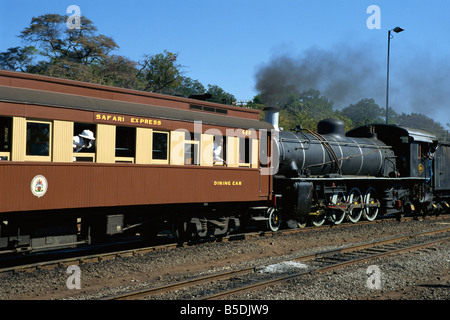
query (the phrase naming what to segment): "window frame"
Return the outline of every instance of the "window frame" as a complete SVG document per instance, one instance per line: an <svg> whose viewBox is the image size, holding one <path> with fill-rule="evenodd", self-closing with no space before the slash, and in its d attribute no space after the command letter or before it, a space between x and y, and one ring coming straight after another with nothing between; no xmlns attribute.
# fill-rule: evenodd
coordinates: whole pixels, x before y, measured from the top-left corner
<svg viewBox="0 0 450 320"><path fill-rule="evenodd" d="M6 143L8 144L8 148L4 148L3 146L0 146L0 156L0 161L9 161L11 160L12 140L12 128L13 118L11 117L4 116L0 116L0 123L6 124L0 128L8 128L7 134L4 130L0 131L0 135L5 135L2 137L0 137L0 140L3 144ZM6 159L1 160L1 158L6 157ZM7 136L5 141L5 138L6 134Z"/></svg>
<svg viewBox="0 0 450 320"><path fill-rule="evenodd" d="M26 119L25 122L25 151L24 160L26 161L30 161L51 162L52 160L52 155L53 149L52 151L53 137L53 121L49 121L32 119ZM48 124L49 126L49 141L48 139L49 150L48 155L27 155L28 138L27 134L28 126L29 123Z"/></svg>
<svg viewBox="0 0 450 320"><path fill-rule="evenodd" d="M151 164L169 164L170 156L170 133L169 131L165 131L153 130L152 132L151 151ZM154 139L154 135L155 133L160 134L165 134L166 136L167 145L166 154L166 159L154 159L153 155L154 145L153 147Z"/></svg>
<svg viewBox="0 0 450 320"><path fill-rule="evenodd" d="M137 136L137 128L135 127L121 126L115 126L115 135L116 133L115 142L115 150L114 155L115 163L135 163L137 144L136 138ZM118 136L120 130L123 130L131 132L132 137L126 137L128 138L123 141L130 142L131 142L133 147L133 151L130 147L130 154L133 154L133 156L127 155L125 150L124 154L120 154L121 152L118 148L118 140L119 142Z"/></svg>

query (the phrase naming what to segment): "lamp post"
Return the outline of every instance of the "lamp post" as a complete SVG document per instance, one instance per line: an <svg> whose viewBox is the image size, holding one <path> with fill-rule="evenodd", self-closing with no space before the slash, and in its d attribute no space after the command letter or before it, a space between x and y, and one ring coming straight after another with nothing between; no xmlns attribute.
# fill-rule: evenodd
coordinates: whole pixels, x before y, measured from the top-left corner
<svg viewBox="0 0 450 320"><path fill-rule="evenodd" d="M391 31L394 31L395 33L399 33L405 30L399 27L395 27L394 29L388 31L388 44L387 63L387 76L386 95L386 124L388 124L388 106L389 86L389 68L390 50L390 41L393 36L391 35Z"/></svg>

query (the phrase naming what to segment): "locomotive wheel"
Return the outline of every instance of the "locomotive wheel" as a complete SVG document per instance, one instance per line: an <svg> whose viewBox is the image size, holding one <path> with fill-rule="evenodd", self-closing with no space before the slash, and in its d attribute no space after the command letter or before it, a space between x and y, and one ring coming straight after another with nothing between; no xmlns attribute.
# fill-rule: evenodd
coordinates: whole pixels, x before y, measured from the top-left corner
<svg viewBox="0 0 450 320"><path fill-rule="evenodd" d="M319 213L319 211L314 214L310 216L311 220L311 221L313 225L318 227L323 225L326 220L327 216L325 213L326 212Z"/></svg>
<svg viewBox="0 0 450 320"><path fill-rule="evenodd" d="M361 193L358 188L354 187L356 188L351 189L347 197L347 202L351 205L357 205L362 203L363 201L361 194ZM360 219L362 215L362 208L352 208L348 213L348 219L353 223L357 223Z"/></svg>
<svg viewBox="0 0 450 320"><path fill-rule="evenodd" d="M305 228L307 224L307 219L305 218L301 218L297 220L297 227L303 229L301 228Z"/></svg>
<svg viewBox="0 0 450 320"><path fill-rule="evenodd" d="M331 222L336 225L342 223L346 215L345 211L338 209L331 209L329 217ZM331 200L331 204L339 206L342 202L343 198L341 194L334 194Z"/></svg>
<svg viewBox="0 0 450 320"><path fill-rule="evenodd" d="M274 208L269 208L267 212L267 219L268 217L267 223L267 227L270 231L274 232L278 231L281 224L280 216L279 215L278 210L277 210Z"/></svg>
<svg viewBox="0 0 450 320"><path fill-rule="evenodd" d="M378 207L366 207L363 213L365 218L369 221L374 221L378 215L379 209ZM365 194L364 199L365 204L372 204L376 201L373 197L375 193L375 189L371 187L367 190Z"/></svg>

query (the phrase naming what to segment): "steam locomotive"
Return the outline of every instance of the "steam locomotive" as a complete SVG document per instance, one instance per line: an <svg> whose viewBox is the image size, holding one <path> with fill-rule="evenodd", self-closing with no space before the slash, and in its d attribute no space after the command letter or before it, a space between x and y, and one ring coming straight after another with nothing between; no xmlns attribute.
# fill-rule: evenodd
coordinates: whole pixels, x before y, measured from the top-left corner
<svg viewBox="0 0 450 320"><path fill-rule="evenodd" d="M299 125L294 132L280 131L277 139L279 154L279 171L274 177L275 193L279 195L279 207L286 221L303 226L309 221L318 226L328 220L337 225L346 219L356 223L362 218L373 220L379 215L394 215L399 218L406 214L424 215L430 213L448 212L450 191L450 175L444 166L450 162L450 143L437 141L436 137L425 131L392 125L374 124L364 126L345 132L344 122L337 119L326 119L319 122L317 132L302 129ZM273 121L273 111L269 111L268 121Z"/></svg>

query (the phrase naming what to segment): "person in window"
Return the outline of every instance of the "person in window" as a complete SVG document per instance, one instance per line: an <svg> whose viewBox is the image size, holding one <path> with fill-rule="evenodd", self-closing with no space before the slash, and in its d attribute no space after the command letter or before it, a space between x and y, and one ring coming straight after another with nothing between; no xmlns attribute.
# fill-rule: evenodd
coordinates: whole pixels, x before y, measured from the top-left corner
<svg viewBox="0 0 450 320"><path fill-rule="evenodd" d="M213 153L213 162L214 164L217 162L221 163L226 164L226 160L225 162L222 158L223 150L223 137L219 137L215 139L214 138Z"/></svg>
<svg viewBox="0 0 450 320"><path fill-rule="evenodd" d="M93 146L93 142L95 139L93 132L89 130L83 130L83 132L82 133L78 135L73 137L73 146L74 152L79 152L84 149L88 149L92 147Z"/></svg>

